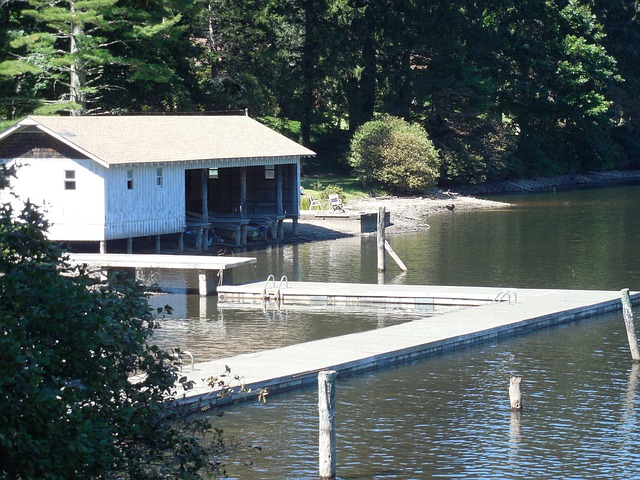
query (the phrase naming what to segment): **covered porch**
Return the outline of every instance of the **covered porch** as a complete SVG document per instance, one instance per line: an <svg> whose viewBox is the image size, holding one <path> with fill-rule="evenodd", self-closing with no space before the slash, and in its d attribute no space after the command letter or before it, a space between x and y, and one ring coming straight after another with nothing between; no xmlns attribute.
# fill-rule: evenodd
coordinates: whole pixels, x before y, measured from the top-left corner
<svg viewBox="0 0 640 480"><path fill-rule="evenodd" d="M187 225L188 229L196 234L200 248L206 248L211 237L224 239L236 246L246 246L248 241L264 238L282 239L284 235L284 219L291 219L293 223L293 232L297 231L300 203L300 167L298 158L279 159L257 159L251 164L239 166L210 165L205 168L193 168L185 170L185 202Z"/></svg>

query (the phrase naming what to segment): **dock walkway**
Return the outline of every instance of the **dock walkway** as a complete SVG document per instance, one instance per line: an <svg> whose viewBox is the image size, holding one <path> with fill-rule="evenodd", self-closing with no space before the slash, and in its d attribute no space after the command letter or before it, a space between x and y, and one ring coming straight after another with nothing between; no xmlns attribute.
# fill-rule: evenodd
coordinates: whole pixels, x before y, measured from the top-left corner
<svg viewBox="0 0 640 480"><path fill-rule="evenodd" d="M192 405L194 409L223 405L255 396L264 388L271 394L307 385L315 384L318 372L325 369L337 371L339 376L375 369L401 363L477 343L589 317L621 309L620 291L590 291L517 289L517 303L504 301L488 303L482 306L470 307L415 321L369 331L303 343L266 351L251 353L195 364L192 371L189 365L184 366L183 375L194 382L194 388L179 395L181 401ZM250 393L238 392L219 399L203 379L220 376L229 366L231 378L237 374ZM449 292L449 296L496 298L504 289L497 288L452 287L422 286L430 291ZM640 293L631 293L633 304L640 303Z"/></svg>
<svg viewBox="0 0 640 480"><path fill-rule="evenodd" d="M280 280L270 277L268 281L255 282L238 285L226 285L218 288L218 303L263 303L265 299L277 302L281 305L306 304L334 306L341 305L364 305L413 306L417 309L426 310L440 306L478 306L498 301L517 302L517 293L512 289L472 289L468 287L450 287L414 285L370 284L309 282L290 282L284 277Z"/></svg>
<svg viewBox="0 0 640 480"><path fill-rule="evenodd" d="M195 270L199 272L199 289L200 295L208 295L215 292L220 274L226 282L232 281L232 273L233 269L244 265L255 264L257 260L253 257L206 256L198 255L133 254L69 254L70 262L106 269L121 269L125 270L146 269L164 269Z"/></svg>

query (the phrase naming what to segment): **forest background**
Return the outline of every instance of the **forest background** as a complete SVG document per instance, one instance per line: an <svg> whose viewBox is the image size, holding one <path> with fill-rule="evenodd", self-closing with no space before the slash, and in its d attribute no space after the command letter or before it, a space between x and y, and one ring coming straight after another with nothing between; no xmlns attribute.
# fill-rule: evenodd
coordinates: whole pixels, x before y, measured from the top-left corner
<svg viewBox="0 0 640 480"><path fill-rule="evenodd" d="M305 164L306 170L349 171L346 155L354 130L383 112L422 125L441 154L441 185L640 167L640 2L636 0L445 0L0 0L0 127L9 125L28 114L198 114L243 110L316 151L318 158Z"/></svg>

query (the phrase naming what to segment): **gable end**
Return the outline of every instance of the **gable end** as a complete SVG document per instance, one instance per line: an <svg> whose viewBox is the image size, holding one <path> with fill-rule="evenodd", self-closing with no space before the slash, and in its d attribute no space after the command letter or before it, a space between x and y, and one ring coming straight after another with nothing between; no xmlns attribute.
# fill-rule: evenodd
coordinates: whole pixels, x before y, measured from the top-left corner
<svg viewBox="0 0 640 480"><path fill-rule="evenodd" d="M36 158L40 159L51 158L88 159L88 157L60 141L42 132L17 132L0 141L0 159Z"/></svg>

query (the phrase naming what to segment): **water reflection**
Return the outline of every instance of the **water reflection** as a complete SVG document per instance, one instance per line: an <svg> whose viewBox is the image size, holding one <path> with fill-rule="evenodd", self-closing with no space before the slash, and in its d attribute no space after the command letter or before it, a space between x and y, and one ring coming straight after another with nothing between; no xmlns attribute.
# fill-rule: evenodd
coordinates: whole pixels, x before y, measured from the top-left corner
<svg viewBox="0 0 640 480"><path fill-rule="evenodd" d="M624 347L624 327L617 315L606 315L590 321L538 332L503 342L474 347L417 363L364 376L339 379L337 392L338 474L340 479L373 478L633 478L639 461L637 423L637 367L629 374L630 358ZM302 391L284 397L276 397L266 406L252 403L228 412L217 425L253 442L258 441L263 451L251 458L254 465L249 467L230 461L231 478L253 479L312 478L317 474L317 399L314 392ZM523 376L525 409L521 414L511 414L508 393L509 378L514 372Z"/></svg>
<svg viewBox="0 0 640 480"><path fill-rule="evenodd" d="M638 366L631 366L623 320L615 314L450 353L411 365L358 377L338 379L338 472L341 479L426 478L635 478L640 455L638 423ZM640 222L637 215L640 186L502 198L516 205L508 210L452 213L428 218L430 230L387 238L410 271L401 275L391 262L384 276L384 283L497 286L512 288L569 288L619 290L626 287L640 291L640 257L634 254L640 241ZM197 361L388 325L422 316L421 312L377 309L293 308L281 310L220 307L214 300L182 295L155 301L178 304L179 314L162 322L161 342L196 352ZM217 423L227 431L263 448L261 453L228 460L233 479L296 479L317 477L317 395L312 389L274 397L266 405L250 403L228 411ZM296 280L377 283L375 237L358 237L319 243L270 248L249 253L258 257L258 265L237 273L238 281L264 280L270 274ZM522 376L525 409L519 417L511 414L507 389L511 376Z"/></svg>
<svg viewBox="0 0 640 480"><path fill-rule="evenodd" d="M219 305L214 297L203 298L193 295L175 295L156 295L149 300L153 307L159 307L168 303L174 307L174 314L165 316L160 322L161 327L155 336L156 343L165 348L179 348L192 352L196 357L196 361L206 361L229 356L285 346L324 338L369 330L403 323L445 312L444 308L436 312L413 308L383 308L343 307L327 308L323 306L279 306L273 303L262 305ZM185 297L186 303L177 302Z"/></svg>

